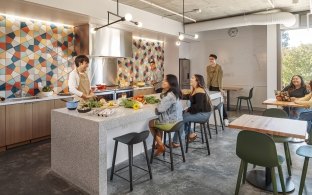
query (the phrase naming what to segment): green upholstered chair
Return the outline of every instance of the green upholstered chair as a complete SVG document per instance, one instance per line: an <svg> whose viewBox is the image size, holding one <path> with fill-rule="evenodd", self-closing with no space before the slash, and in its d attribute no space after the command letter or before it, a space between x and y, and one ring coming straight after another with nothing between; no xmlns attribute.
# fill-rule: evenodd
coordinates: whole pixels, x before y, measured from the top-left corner
<svg viewBox="0 0 312 195"><path fill-rule="evenodd" d="M239 110L241 110L241 102L242 100L246 100L247 102L248 110L250 114L252 110L253 113L253 109L252 105L251 100L253 96L253 90L254 88L252 87L249 92L249 95L247 96L241 96L237 97L237 103L236 108L237 112Z"/></svg>
<svg viewBox="0 0 312 195"><path fill-rule="evenodd" d="M277 189L277 185L275 175L275 167L277 167L281 183L283 194L285 194L285 184L281 166L283 162L284 158L277 155L276 147L274 141L270 136L256 132L248 131L242 131L238 134L237 141L236 152L237 156L241 159L240 167L236 186L235 195L238 195L241 181L243 175L243 184L245 181L247 169L248 162L255 165L269 168L271 170L271 174L273 187L274 195L278 195Z"/></svg>
<svg viewBox="0 0 312 195"><path fill-rule="evenodd" d="M302 112L299 117L300 120L303 120L308 121L308 126L309 138L307 144L309 145L304 145L299 147L296 152L296 154L305 158L303 168L302 173L299 190L299 195L302 195L306 177L307 171L308 169L309 159L312 158L312 130L311 126L312 118L312 111L307 111L309 112Z"/></svg>
<svg viewBox="0 0 312 195"><path fill-rule="evenodd" d="M274 137L272 137L276 144L277 143L283 143L284 147L285 155L287 166L287 168L289 176L291 176L292 175L291 170L292 162L289 148L289 144L288 144L291 139L290 137L272 136ZM276 108L269 108L271 109L267 109L263 112L263 116L279 118L289 118L287 113L284 110Z"/></svg>

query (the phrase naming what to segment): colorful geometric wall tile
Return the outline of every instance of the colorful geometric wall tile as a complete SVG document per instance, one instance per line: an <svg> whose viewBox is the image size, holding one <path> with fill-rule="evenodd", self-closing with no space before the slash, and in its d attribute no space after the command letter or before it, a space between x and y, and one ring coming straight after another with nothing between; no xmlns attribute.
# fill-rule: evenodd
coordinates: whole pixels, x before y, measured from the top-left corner
<svg viewBox="0 0 312 195"><path fill-rule="evenodd" d="M27 20L21 21L10 17L0 16L0 96L11 97L15 97L21 93L21 89L23 84L23 90L30 95L36 95L38 92L38 82L42 82L43 85L48 85L55 86L58 92L67 88L67 73L73 69L67 65L70 63L67 60L69 55L73 53L74 37L74 29L72 28L45 24L41 22ZM70 56L71 60L74 57Z"/></svg>
<svg viewBox="0 0 312 195"><path fill-rule="evenodd" d="M133 58L119 58L117 66L118 66L117 72L118 76L118 79L122 79L129 80L131 77L135 81L143 81L148 79L150 71L150 65L149 60L154 59L157 69L161 72L163 76L164 72L164 44L159 42L148 42L144 40L138 39L134 39L132 47L133 51Z"/></svg>

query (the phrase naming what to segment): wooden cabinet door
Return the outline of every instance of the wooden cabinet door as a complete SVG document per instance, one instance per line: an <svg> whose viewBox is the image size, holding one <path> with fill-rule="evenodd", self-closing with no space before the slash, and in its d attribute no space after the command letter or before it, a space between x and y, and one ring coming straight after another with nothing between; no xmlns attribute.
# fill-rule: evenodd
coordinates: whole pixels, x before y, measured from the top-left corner
<svg viewBox="0 0 312 195"><path fill-rule="evenodd" d="M54 101L52 100L53 101L48 101L34 102L33 105L33 113L32 122L33 126L32 131L32 139L41 138L39 137L49 136L51 133L51 110L54 109Z"/></svg>
<svg viewBox="0 0 312 195"><path fill-rule="evenodd" d="M9 145L18 143L29 140L31 139L32 127L32 103L25 103L27 104L23 104L7 105L6 108L6 119L5 117L6 125L5 135L6 139L6 145Z"/></svg>
<svg viewBox="0 0 312 195"><path fill-rule="evenodd" d="M54 108L56 109L61 108L65 108L66 106L66 102L65 102L61 100L55 100L55 104ZM65 100L69 101L73 99L74 98L66 98Z"/></svg>
<svg viewBox="0 0 312 195"><path fill-rule="evenodd" d="M0 147L1 147L5 146L6 142L5 144L5 106L0 106Z"/></svg>

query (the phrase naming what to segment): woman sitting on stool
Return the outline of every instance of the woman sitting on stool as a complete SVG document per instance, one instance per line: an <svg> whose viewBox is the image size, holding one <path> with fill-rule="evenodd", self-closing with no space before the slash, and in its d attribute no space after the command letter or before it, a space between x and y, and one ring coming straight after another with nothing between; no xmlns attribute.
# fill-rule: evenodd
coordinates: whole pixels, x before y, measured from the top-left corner
<svg viewBox="0 0 312 195"><path fill-rule="evenodd" d="M170 129L178 122L183 120L182 113L182 105L180 101L181 92L180 91L178 81L176 76L168 73L162 83L163 91L161 95L161 102L157 106L156 110L156 114L159 115L158 119L151 120L149 123L149 127L152 134L156 136L156 140L157 146L152 146L157 148L155 155L157 156L165 152L165 147L162 141L162 137L161 132L157 131L157 129ZM173 147L180 147L175 143L178 143L178 136L175 134L173 138Z"/></svg>
<svg viewBox="0 0 312 195"><path fill-rule="evenodd" d="M204 77L201 75L195 74L191 79L191 85L192 91L189 98L191 103L191 105L188 109L183 115L183 120L185 125L184 129L186 136L190 131L189 138L188 136L189 141L193 141L196 139L197 135L190 128L190 122L201 122L207 120L208 122L209 113L212 109L211 106L212 106L209 94L205 84Z"/></svg>

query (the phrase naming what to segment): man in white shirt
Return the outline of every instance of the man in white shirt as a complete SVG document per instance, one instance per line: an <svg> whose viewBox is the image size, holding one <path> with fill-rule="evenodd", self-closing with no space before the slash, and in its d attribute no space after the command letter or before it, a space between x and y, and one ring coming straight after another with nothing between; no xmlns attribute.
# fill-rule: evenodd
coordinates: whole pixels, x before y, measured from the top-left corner
<svg viewBox="0 0 312 195"><path fill-rule="evenodd" d="M161 71L157 69L154 59L152 59L150 60L151 76L151 80L153 85L155 89L156 94L157 93L161 93L162 91L162 83L163 77Z"/></svg>
<svg viewBox="0 0 312 195"><path fill-rule="evenodd" d="M82 100L80 99L87 100L96 96L94 94L91 90L90 81L91 80L89 80L87 72L86 72L89 65L89 58L84 55L80 55L75 58L75 63L76 67L69 75L69 79L68 83L69 87L69 92L75 95L75 99L78 100Z"/></svg>

